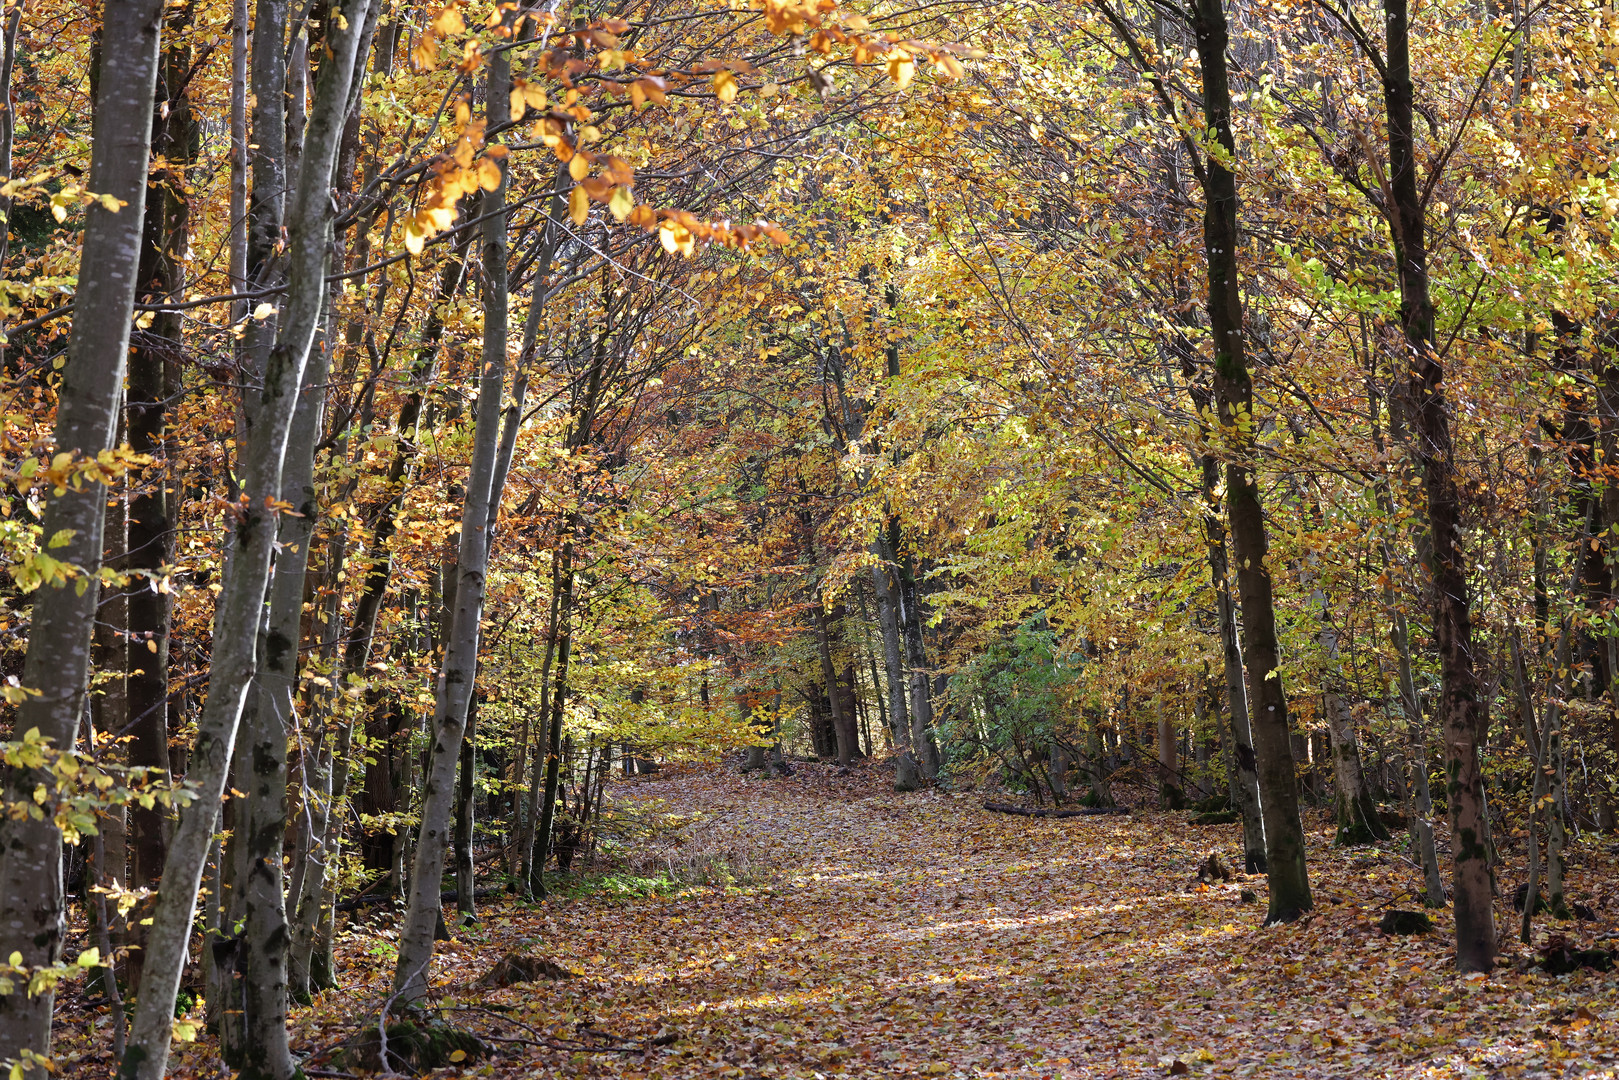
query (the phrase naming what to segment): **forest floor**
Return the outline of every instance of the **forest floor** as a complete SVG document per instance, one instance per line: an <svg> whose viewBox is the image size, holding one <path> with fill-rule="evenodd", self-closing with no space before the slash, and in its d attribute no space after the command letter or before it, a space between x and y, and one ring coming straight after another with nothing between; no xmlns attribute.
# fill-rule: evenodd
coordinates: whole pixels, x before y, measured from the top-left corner
<svg viewBox="0 0 1619 1080"><path fill-rule="evenodd" d="M1555 977L1529 967L1509 901L1497 913L1512 946L1495 974L1462 979L1451 968L1445 915L1429 935L1392 938L1376 928L1388 907L1412 907L1419 876L1393 849L1335 849L1318 811L1309 853L1317 910L1296 925L1266 928L1263 877L1199 887L1195 868L1212 851L1237 859L1239 826L1191 827L1185 813L1041 820L985 812L980 796L939 791L898 795L876 771L840 772L812 763L785 779L742 779L732 768L686 767L612 786L623 847L619 872L587 874L570 893L540 905L486 904L481 925L442 945L436 983L448 1016L469 1029L503 1038L495 1055L435 1074L511 1077L729 1078L906 1076L1056 1078L1191 1075L1285 1077L1612 1077L1619 1074L1619 973L1586 970ZM337 1044L384 995L393 957L386 929L358 927L341 944L345 988L295 1013L295 1045L305 1052ZM1598 907L1599 921L1552 926L1585 943L1615 933L1618 846L1595 836L1576 855L1570 891ZM505 953L546 956L577 975L489 990L471 985ZM180 1052L181 1075L216 1076L206 1040ZM536 1044L630 1047L623 1052L545 1047ZM323 1051L310 1064L340 1072Z"/></svg>

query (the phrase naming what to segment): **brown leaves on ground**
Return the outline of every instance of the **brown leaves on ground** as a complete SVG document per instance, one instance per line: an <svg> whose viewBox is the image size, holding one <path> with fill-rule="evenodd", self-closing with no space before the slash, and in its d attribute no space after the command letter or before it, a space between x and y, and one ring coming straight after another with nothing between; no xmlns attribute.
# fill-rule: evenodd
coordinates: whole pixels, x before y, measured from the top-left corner
<svg viewBox="0 0 1619 1080"><path fill-rule="evenodd" d="M1444 911L1430 934L1396 938L1377 931L1383 910L1409 901L1418 873L1391 853L1331 849L1329 829L1314 832L1310 856L1318 910L1295 925L1263 929L1263 877L1199 883L1195 871L1214 849L1240 868L1236 829L1190 828L1183 813L1047 821L986 813L970 795L892 793L868 770L845 777L813 764L782 780L745 780L719 769L690 769L617 786L616 798L683 815L778 874L769 886L695 888L667 896L627 899L600 897L486 907L484 927L444 946L436 979L457 1023L499 1041L500 1055L465 1068L465 1075L504 1077L745 1078L837 1076L1088 1077L1185 1075L1287 1077L1611 1077L1619 1046L1615 975L1582 970L1559 978L1513 966L1528 950L1515 947L1495 975L1462 979L1451 969ZM357 1003L382 1000L391 966L379 936L344 941L345 987L294 1016L302 1050L332 1045L358 1023ZM486 990L472 985L502 954L541 953L582 977ZM1613 856L1597 847L1577 874L1586 891L1612 883ZM188 1048L182 1075L211 1074L212 1046ZM1613 932L1610 921L1579 925L1585 938ZM1242 889L1258 890L1260 903L1242 903Z"/></svg>

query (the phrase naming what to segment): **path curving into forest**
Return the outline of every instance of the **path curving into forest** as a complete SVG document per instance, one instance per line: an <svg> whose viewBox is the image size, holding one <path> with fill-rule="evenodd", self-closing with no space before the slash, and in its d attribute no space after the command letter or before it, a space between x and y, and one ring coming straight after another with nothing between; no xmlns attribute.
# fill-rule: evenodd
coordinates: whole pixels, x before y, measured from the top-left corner
<svg viewBox="0 0 1619 1080"><path fill-rule="evenodd" d="M744 780L729 770L693 768L615 786L617 804L641 820L684 821L686 842L671 852L691 865L719 855L743 873L743 886L630 899L596 893L538 908L491 907L482 930L446 947L438 980L448 1001L510 1009L490 1030L513 1037L536 1031L558 1039L599 1031L627 1041L674 1034L673 1044L631 1054L562 1053L515 1044L468 1075L758 1078L831 1076L1076 1077L1191 1075L1395 1077L1610 1075L1618 1021L1614 976L1586 972L1560 979L1511 969L1469 983L1450 972L1446 937L1390 938L1375 929L1382 911L1415 884L1414 871L1390 853L1330 851L1325 828L1310 837L1319 911L1298 926L1263 929L1263 879L1198 888L1194 868L1212 850L1235 855L1237 828L1194 828L1178 813L1045 821L986 813L974 797L936 792L895 795L869 772L847 775L812 764L786 780ZM495 958L514 947L540 953L582 973L579 978L486 991L467 986ZM1241 901L1242 889L1257 889L1259 903Z"/></svg>

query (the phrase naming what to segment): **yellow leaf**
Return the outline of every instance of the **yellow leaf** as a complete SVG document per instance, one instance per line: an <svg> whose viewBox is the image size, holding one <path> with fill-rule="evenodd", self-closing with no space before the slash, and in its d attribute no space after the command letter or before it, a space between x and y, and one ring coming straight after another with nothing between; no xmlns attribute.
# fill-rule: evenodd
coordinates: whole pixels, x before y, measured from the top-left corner
<svg viewBox="0 0 1619 1080"><path fill-rule="evenodd" d="M713 83L715 92L722 102L730 103L736 98L738 90L735 76L730 71L722 70L714 74Z"/></svg>
<svg viewBox="0 0 1619 1080"><path fill-rule="evenodd" d="M449 1060L452 1062L460 1062L466 1059L467 1055L464 1050L458 1049L449 1054Z"/></svg>
<svg viewBox="0 0 1619 1080"><path fill-rule="evenodd" d="M478 161L478 172L479 184L485 191L494 191L501 185L501 171L497 162L485 156Z"/></svg>
<svg viewBox="0 0 1619 1080"><path fill-rule="evenodd" d="M457 4L450 4L443 9L433 21L432 28L435 33L446 36L460 34L465 32L465 24Z"/></svg>
<svg viewBox="0 0 1619 1080"><path fill-rule="evenodd" d="M255 321L261 321L276 313L276 309L274 305L268 302L261 302L253 311L252 316Z"/></svg>
<svg viewBox="0 0 1619 1080"><path fill-rule="evenodd" d="M526 96L524 88L520 85L515 85L509 94L509 104L512 121L521 120L526 110Z"/></svg>
<svg viewBox="0 0 1619 1080"><path fill-rule="evenodd" d="M695 238L685 226L673 221L665 221L659 229L659 239L665 250L671 254L679 253L689 257L695 252Z"/></svg>
<svg viewBox="0 0 1619 1080"><path fill-rule="evenodd" d="M582 187L576 185L570 193L569 202L570 215L575 226L580 228L584 225L589 213L589 202L588 195Z"/></svg>
<svg viewBox="0 0 1619 1080"><path fill-rule="evenodd" d="M920 1071L925 1075L939 1075L947 1072L951 1069L948 1064L940 1062L931 1062L924 1066Z"/></svg>
<svg viewBox="0 0 1619 1080"><path fill-rule="evenodd" d="M576 181L582 180L589 174L589 163L583 155L576 155L569 163L568 170L572 179Z"/></svg>
<svg viewBox="0 0 1619 1080"><path fill-rule="evenodd" d="M608 201L608 207L618 221L622 221L626 218L634 207L634 200L629 190L623 186L615 187Z"/></svg>
<svg viewBox="0 0 1619 1080"><path fill-rule="evenodd" d="M903 90L909 85L915 75L915 64L911 57L903 53L896 52L888 61L888 74L899 90Z"/></svg>

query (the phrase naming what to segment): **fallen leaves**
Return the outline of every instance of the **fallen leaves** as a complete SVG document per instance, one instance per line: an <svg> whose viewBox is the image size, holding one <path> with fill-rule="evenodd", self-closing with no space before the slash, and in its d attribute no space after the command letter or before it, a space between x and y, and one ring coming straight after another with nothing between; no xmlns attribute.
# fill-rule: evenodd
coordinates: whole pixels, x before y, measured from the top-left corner
<svg viewBox="0 0 1619 1080"><path fill-rule="evenodd" d="M896 796L872 769L844 776L810 763L786 780L744 780L718 769L677 769L615 788L625 818L668 825L641 838L670 862L685 845L775 871L659 895L555 897L543 905L501 904L440 955L435 981L456 1021L501 1048L476 1066L478 1075L655 1078L895 1077L1058 1078L1183 1075L1325 1077L1573 1076L1612 1066L1619 1046L1613 975L1585 970L1559 977L1507 967L1483 979L1460 979L1450 969L1443 912L1434 934L1386 937L1376 923L1414 873L1399 860L1330 848L1330 829L1312 835L1311 866L1320 906L1306 922L1263 929L1263 907L1242 903L1242 889L1264 889L1262 876L1199 882L1192 875L1223 837L1227 866L1236 859L1237 828L1219 836L1167 813L1048 821L984 813L971 798L938 792ZM376 934L359 927L339 947L345 988L294 1014L296 1044L308 1049L337 1043L385 996L391 966ZM505 953L539 953L579 977L495 987L473 985ZM212 1041L181 1049L178 1076L212 1075Z"/></svg>

